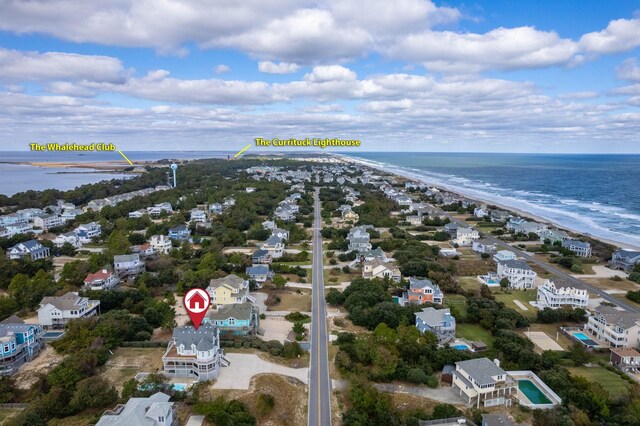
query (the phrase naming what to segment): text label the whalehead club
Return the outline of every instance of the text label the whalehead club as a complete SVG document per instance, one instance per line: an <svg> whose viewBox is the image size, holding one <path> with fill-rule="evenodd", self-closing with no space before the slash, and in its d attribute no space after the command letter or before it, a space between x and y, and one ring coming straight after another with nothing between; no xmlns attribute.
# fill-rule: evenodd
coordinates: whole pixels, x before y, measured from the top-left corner
<svg viewBox="0 0 640 426"><path fill-rule="evenodd" d="M114 151L118 148L113 144L99 143L87 144L65 143L67 144L52 143L42 144L32 143L29 145L31 151Z"/></svg>
<svg viewBox="0 0 640 426"><path fill-rule="evenodd" d="M318 147L322 148L331 147L361 147L361 140L347 140L335 138L324 138L288 139L279 139L275 138L273 139L255 138L255 142L256 146L261 147Z"/></svg>

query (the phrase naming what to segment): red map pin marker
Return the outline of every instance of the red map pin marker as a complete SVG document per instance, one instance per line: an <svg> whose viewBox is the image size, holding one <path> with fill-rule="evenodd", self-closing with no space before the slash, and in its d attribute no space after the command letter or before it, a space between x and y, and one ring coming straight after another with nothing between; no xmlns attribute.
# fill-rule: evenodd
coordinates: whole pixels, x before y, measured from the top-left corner
<svg viewBox="0 0 640 426"><path fill-rule="evenodd" d="M183 304L196 330L198 329L210 305L210 296L205 290L198 288L193 288L184 295Z"/></svg>

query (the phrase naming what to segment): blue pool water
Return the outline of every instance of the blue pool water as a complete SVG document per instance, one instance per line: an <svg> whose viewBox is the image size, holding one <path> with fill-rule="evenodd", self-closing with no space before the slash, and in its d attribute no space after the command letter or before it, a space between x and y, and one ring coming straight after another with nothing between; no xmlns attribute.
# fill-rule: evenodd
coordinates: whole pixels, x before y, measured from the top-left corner
<svg viewBox="0 0 640 426"><path fill-rule="evenodd" d="M573 336L580 340L586 341L587 340L591 340L590 338L583 333L574 333Z"/></svg>
<svg viewBox="0 0 640 426"><path fill-rule="evenodd" d="M469 350L469 347L467 345L461 344L456 344L458 345L453 345L452 347L457 350Z"/></svg>
<svg viewBox="0 0 640 426"><path fill-rule="evenodd" d="M187 385L186 384L176 383L172 385L173 390L182 392L186 391L187 387Z"/></svg>

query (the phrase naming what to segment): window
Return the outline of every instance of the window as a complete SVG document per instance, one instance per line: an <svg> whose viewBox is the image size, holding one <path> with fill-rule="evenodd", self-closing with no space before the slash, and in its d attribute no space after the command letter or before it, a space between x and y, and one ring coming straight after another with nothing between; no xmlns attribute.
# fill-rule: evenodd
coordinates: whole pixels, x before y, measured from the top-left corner
<svg viewBox="0 0 640 426"><path fill-rule="evenodd" d="M164 416L159 416L158 420L159 420L160 423L164 423L165 419Z"/></svg>

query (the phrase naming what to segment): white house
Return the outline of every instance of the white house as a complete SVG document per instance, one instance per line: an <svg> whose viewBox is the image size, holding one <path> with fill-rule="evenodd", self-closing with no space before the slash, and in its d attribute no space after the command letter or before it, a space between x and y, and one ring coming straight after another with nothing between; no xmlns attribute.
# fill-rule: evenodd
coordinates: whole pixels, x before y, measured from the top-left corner
<svg viewBox="0 0 640 426"><path fill-rule="evenodd" d="M505 278L509 279L509 287L516 289L526 289L535 287L535 279L537 275L525 261L521 260L506 260L498 263L497 270L497 275L501 280Z"/></svg>
<svg viewBox="0 0 640 426"><path fill-rule="evenodd" d="M272 258L275 259L282 257L284 253L285 246L283 242L282 238L272 235L262 244L261 248L267 251Z"/></svg>
<svg viewBox="0 0 640 426"><path fill-rule="evenodd" d="M172 244L171 240L168 236L164 235L153 235L150 240L150 244L154 251L157 253L169 254L172 248Z"/></svg>
<svg viewBox="0 0 640 426"><path fill-rule="evenodd" d="M284 241L288 240L289 238L289 231L285 229L277 228L273 229L271 234L272 236L276 236L280 238Z"/></svg>
<svg viewBox="0 0 640 426"><path fill-rule="evenodd" d="M204 323L196 330L193 326L175 327L172 338L162 358L163 364L163 374L171 378L190 378L199 381L206 381L218 378L221 365L229 365L220 346L219 329L212 324Z"/></svg>
<svg viewBox="0 0 640 426"><path fill-rule="evenodd" d="M612 258L610 262L610 267L613 269L619 269L624 271L629 272L633 269L635 265L640 264L640 251L635 251L620 249L613 253Z"/></svg>
<svg viewBox="0 0 640 426"><path fill-rule="evenodd" d="M64 225L65 221L60 215L56 214L46 214L39 216L33 216L33 226L42 229L46 231L52 228Z"/></svg>
<svg viewBox="0 0 640 426"><path fill-rule="evenodd" d="M487 358L479 358L469 360L456 362L452 377L452 386L467 403L477 406L475 408L503 405L510 406L512 397L516 395L518 383L509 376L506 371L500 368L498 360L492 361Z"/></svg>
<svg viewBox="0 0 640 426"><path fill-rule="evenodd" d="M193 209L190 213L190 220L191 222L200 223L205 223L209 220L208 219L206 212L197 209Z"/></svg>
<svg viewBox="0 0 640 426"><path fill-rule="evenodd" d="M455 337L456 327L456 320L450 312L450 308L442 309L436 309L432 307L423 308L422 312L416 312L415 326L421 333L430 332L434 333L437 336L439 343L443 343L447 342Z"/></svg>
<svg viewBox="0 0 640 426"><path fill-rule="evenodd" d="M476 240L472 242L472 249L474 252L491 254L496 253L496 244L487 240L481 240Z"/></svg>
<svg viewBox="0 0 640 426"><path fill-rule="evenodd" d="M499 250L493 257L494 261L497 263L509 260L516 260L517 258L516 254L508 250Z"/></svg>
<svg viewBox="0 0 640 426"><path fill-rule="evenodd" d="M473 241L478 240L480 236L477 230L472 228L468 227L466 228L457 228L456 233L456 237L452 242L460 246L468 246L472 245Z"/></svg>
<svg viewBox="0 0 640 426"><path fill-rule="evenodd" d="M40 303L38 311L38 323L45 328L63 328L70 320L98 315L100 302L99 300L89 300L88 298L78 296L79 293L69 292L64 295L59 297L44 297Z"/></svg>
<svg viewBox="0 0 640 426"><path fill-rule="evenodd" d="M177 407L175 403L169 402L170 396L161 392L158 392L148 397L142 397L130 398L125 405L119 404L112 410L105 411L100 419L95 426L145 425L148 426L179 426L179 419L177 413Z"/></svg>
<svg viewBox="0 0 640 426"><path fill-rule="evenodd" d="M24 258L28 256L33 260L45 259L50 256L50 250L48 247L44 246L35 240L29 240L24 242L16 244L16 245L9 248L7 252L7 256L11 259L20 259Z"/></svg>
<svg viewBox="0 0 640 426"><path fill-rule="evenodd" d="M489 212L486 206L479 206L481 207L476 207L474 210L474 216L477 218L484 218L488 216L489 214Z"/></svg>
<svg viewBox="0 0 640 426"><path fill-rule="evenodd" d="M122 255L114 255L114 269L116 273L121 277L134 276L138 275L145 271L145 264L140 258L139 254L135 253L134 254Z"/></svg>
<svg viewBox="0 0 640 426"><path fill-rule="evenodd" d="M620 311L614 307L602 305L595 309L594 314L589 316L587 322L584 326L584 330L593 335L599 341L611 348L630 347L637 348L640 342L640 318L635 314L630 313L626 311Z"/></svg>
<svg viewBox="0 0 640 426"><path fill-rule="evenodd" d="M591 257L591 247L590 243L572 239L567 239L562 242L562 246L575 254L580 257Z"/></svg>
<svg viewBox="0 0 640 426"><path fill-rule="evenodd" d="M101 232L101 225L95 222L90 222L92 223L83 224L77 227L74 231L78 236L79 240L83 243L87 243L91 242L93 238L100 236Z"/></svg>
<svg viewBox="0 0 640 426"><path fill-rule="evenodd" d="M364 262L362 268L362 277L366 279L381 278L389 278L397 282L401 281L401 275L400 271L397 266L386 263L380 259L376 258L372 260Z"/></svg>
<svg viewBox="0 0 640 426"><path fill-rule="evenodd" d="M272 273L270 270L268 265L262 264L255 264L250 267L246 267L246 273L250 279L255 281L258 284L262 284L272 277Z"/></svg>
<svg viewBox="0 0 640 426"><path fill-rule="evenodd" d="M265 220L267 221L262 222L262 225L263 229L267 230L271 230L276 229L276 225L274 221L270 220Z"/></svg>
<svg viewBox="0 0 640 426"><path fill-rule="evenodd" d="M555 283L552 279L548 279L538 288L537 295L537 302L540 308L548 307L554 309L562 307L581 308L587 308L589 297L587 290L579 289L570 286L562 287L557 287Z"/></svg>
<svg viewBox="0 0 640 426"><path fill-rule="evenodd" d="M76 233L74 231L61 234L51 241L58 247L62 247L66 243L70 243L73 247L78 248L82 246L82 244L79 239Z"/></svg>
<svg viewBox="0 0 640 426"><path fill-rule="evenodd" d="M131 218L140 218L147 214L147 211L143 209L141 209L139 210L133 211L128 213L128 217Z"/></svg>
<svg viewBox="0 0 640 426"><path fill-rule="evenodd" d="M120 281L118 275L113 272L109 271L103 268L102 270L92 274L87 275L84 281L84 287L93 290L106 290L114 287L118 285Z"/></svg>

